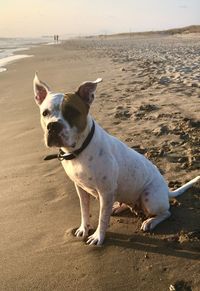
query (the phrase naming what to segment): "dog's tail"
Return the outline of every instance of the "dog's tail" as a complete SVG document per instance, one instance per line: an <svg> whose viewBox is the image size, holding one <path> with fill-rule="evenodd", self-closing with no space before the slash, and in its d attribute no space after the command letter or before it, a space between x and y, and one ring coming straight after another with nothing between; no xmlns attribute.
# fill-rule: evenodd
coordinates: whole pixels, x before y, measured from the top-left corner
<svg viewBox="0 0 200 291"><path fill-rule="evenodd" d="M176 197L182 194L188 189L192 187L194 183L195 185L195 183L200 180L200 176L197 176L197 177L188 182L179 188L174 191L169 191L169 197L174 198L172 197Z"/></svg>

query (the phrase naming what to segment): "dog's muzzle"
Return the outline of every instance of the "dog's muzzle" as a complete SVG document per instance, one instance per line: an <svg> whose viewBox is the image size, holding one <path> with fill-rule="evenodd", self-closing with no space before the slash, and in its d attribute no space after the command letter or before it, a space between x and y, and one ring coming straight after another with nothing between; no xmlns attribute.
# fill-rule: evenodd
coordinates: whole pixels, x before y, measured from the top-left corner
<svg viewBox="0 0 200 291"><path fill-rule="evenodd" d="M63 124L61 122L57 121L58 122L52 122L48 123L47 128L48 132L47 139L47 145L50 147L54 146L58 146L58 147L62 146L62 140L60 134L63 128Z"/></svg>

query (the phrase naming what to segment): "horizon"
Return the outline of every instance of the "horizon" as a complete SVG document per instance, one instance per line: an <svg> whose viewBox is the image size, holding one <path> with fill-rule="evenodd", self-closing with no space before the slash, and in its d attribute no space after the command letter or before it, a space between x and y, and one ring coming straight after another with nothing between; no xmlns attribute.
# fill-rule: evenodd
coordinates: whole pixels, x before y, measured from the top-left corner
<svg viewBox="0 0 200 291"><path fill-rule="evenodd" d="M192 25L199 25L200 21L199 13L200 9L200 1L196 0L170 0L166 1L162 0L123 0L125 1L115 0L100 1L94 0L79 0L69 3L65 0L43 0L42 5L40 0L32 0L28 1L22 0L16 0L13 4L12 0L5 1L0 0L1 5L0 32L0 37L38 37L51 36L55 34L62 36L78 36L135 32L160 31L176 28L180 28Z"/></svg>
<svg viewBox="0 0 200 291"><path fill-rule="evenodd" d="M151 33L157 33L166 32L172 30L179 30L192 27L196 27L196 26L200 27L200 24L193 24L182 27L172 27L161 30L154 30L136 31L128 31L114 32L110 34L107 34L108 36L126 34L135 34ZM55 35L51 34L47 35L29 36L1 36L0 34L0 39L21 39L19 38L23 39L23 38L28 40L29 38L32 39L39 39L46 38L46 39L50 38L54 38ZM87 34L81 33L83 34L78 33L76 34L72 34L68 33L70 34L62 34L58 35L60 39L61 38L63 37L63 39L73 37L84 37L101 36L105 34L95 33Z"/></svg>

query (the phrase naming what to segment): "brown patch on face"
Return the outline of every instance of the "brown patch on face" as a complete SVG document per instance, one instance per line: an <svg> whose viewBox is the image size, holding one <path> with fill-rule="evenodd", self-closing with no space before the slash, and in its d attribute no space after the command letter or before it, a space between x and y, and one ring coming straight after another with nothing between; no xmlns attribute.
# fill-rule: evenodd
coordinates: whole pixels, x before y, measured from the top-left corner
<svg viewBox="0 0 200 291"><path fill-rule="evenodd" d="M72 93L68 93L66 94L65 94L61 107L62 114L64 118L69 124L71 127L75 126L78 130L78 132L82 132L85 128L87 123L87 117L89 109L89 108L82 100L78 94Z"/></svg>

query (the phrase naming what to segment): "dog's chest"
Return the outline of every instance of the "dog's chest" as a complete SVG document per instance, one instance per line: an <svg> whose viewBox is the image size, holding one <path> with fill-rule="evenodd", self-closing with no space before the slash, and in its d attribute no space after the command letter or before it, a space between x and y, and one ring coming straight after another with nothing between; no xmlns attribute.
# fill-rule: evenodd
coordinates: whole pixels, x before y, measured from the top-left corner
<svg viewBox="0 0 200 291"><path fill-rule="evenodd" d="M64 168L66 173L73 182L84 190L92 195L96 198L98 198L98 193L96 189L95 177L94 176L92 167L84 166L81 164L77 163L73 161L63 161L62 164Z"/></svg>

